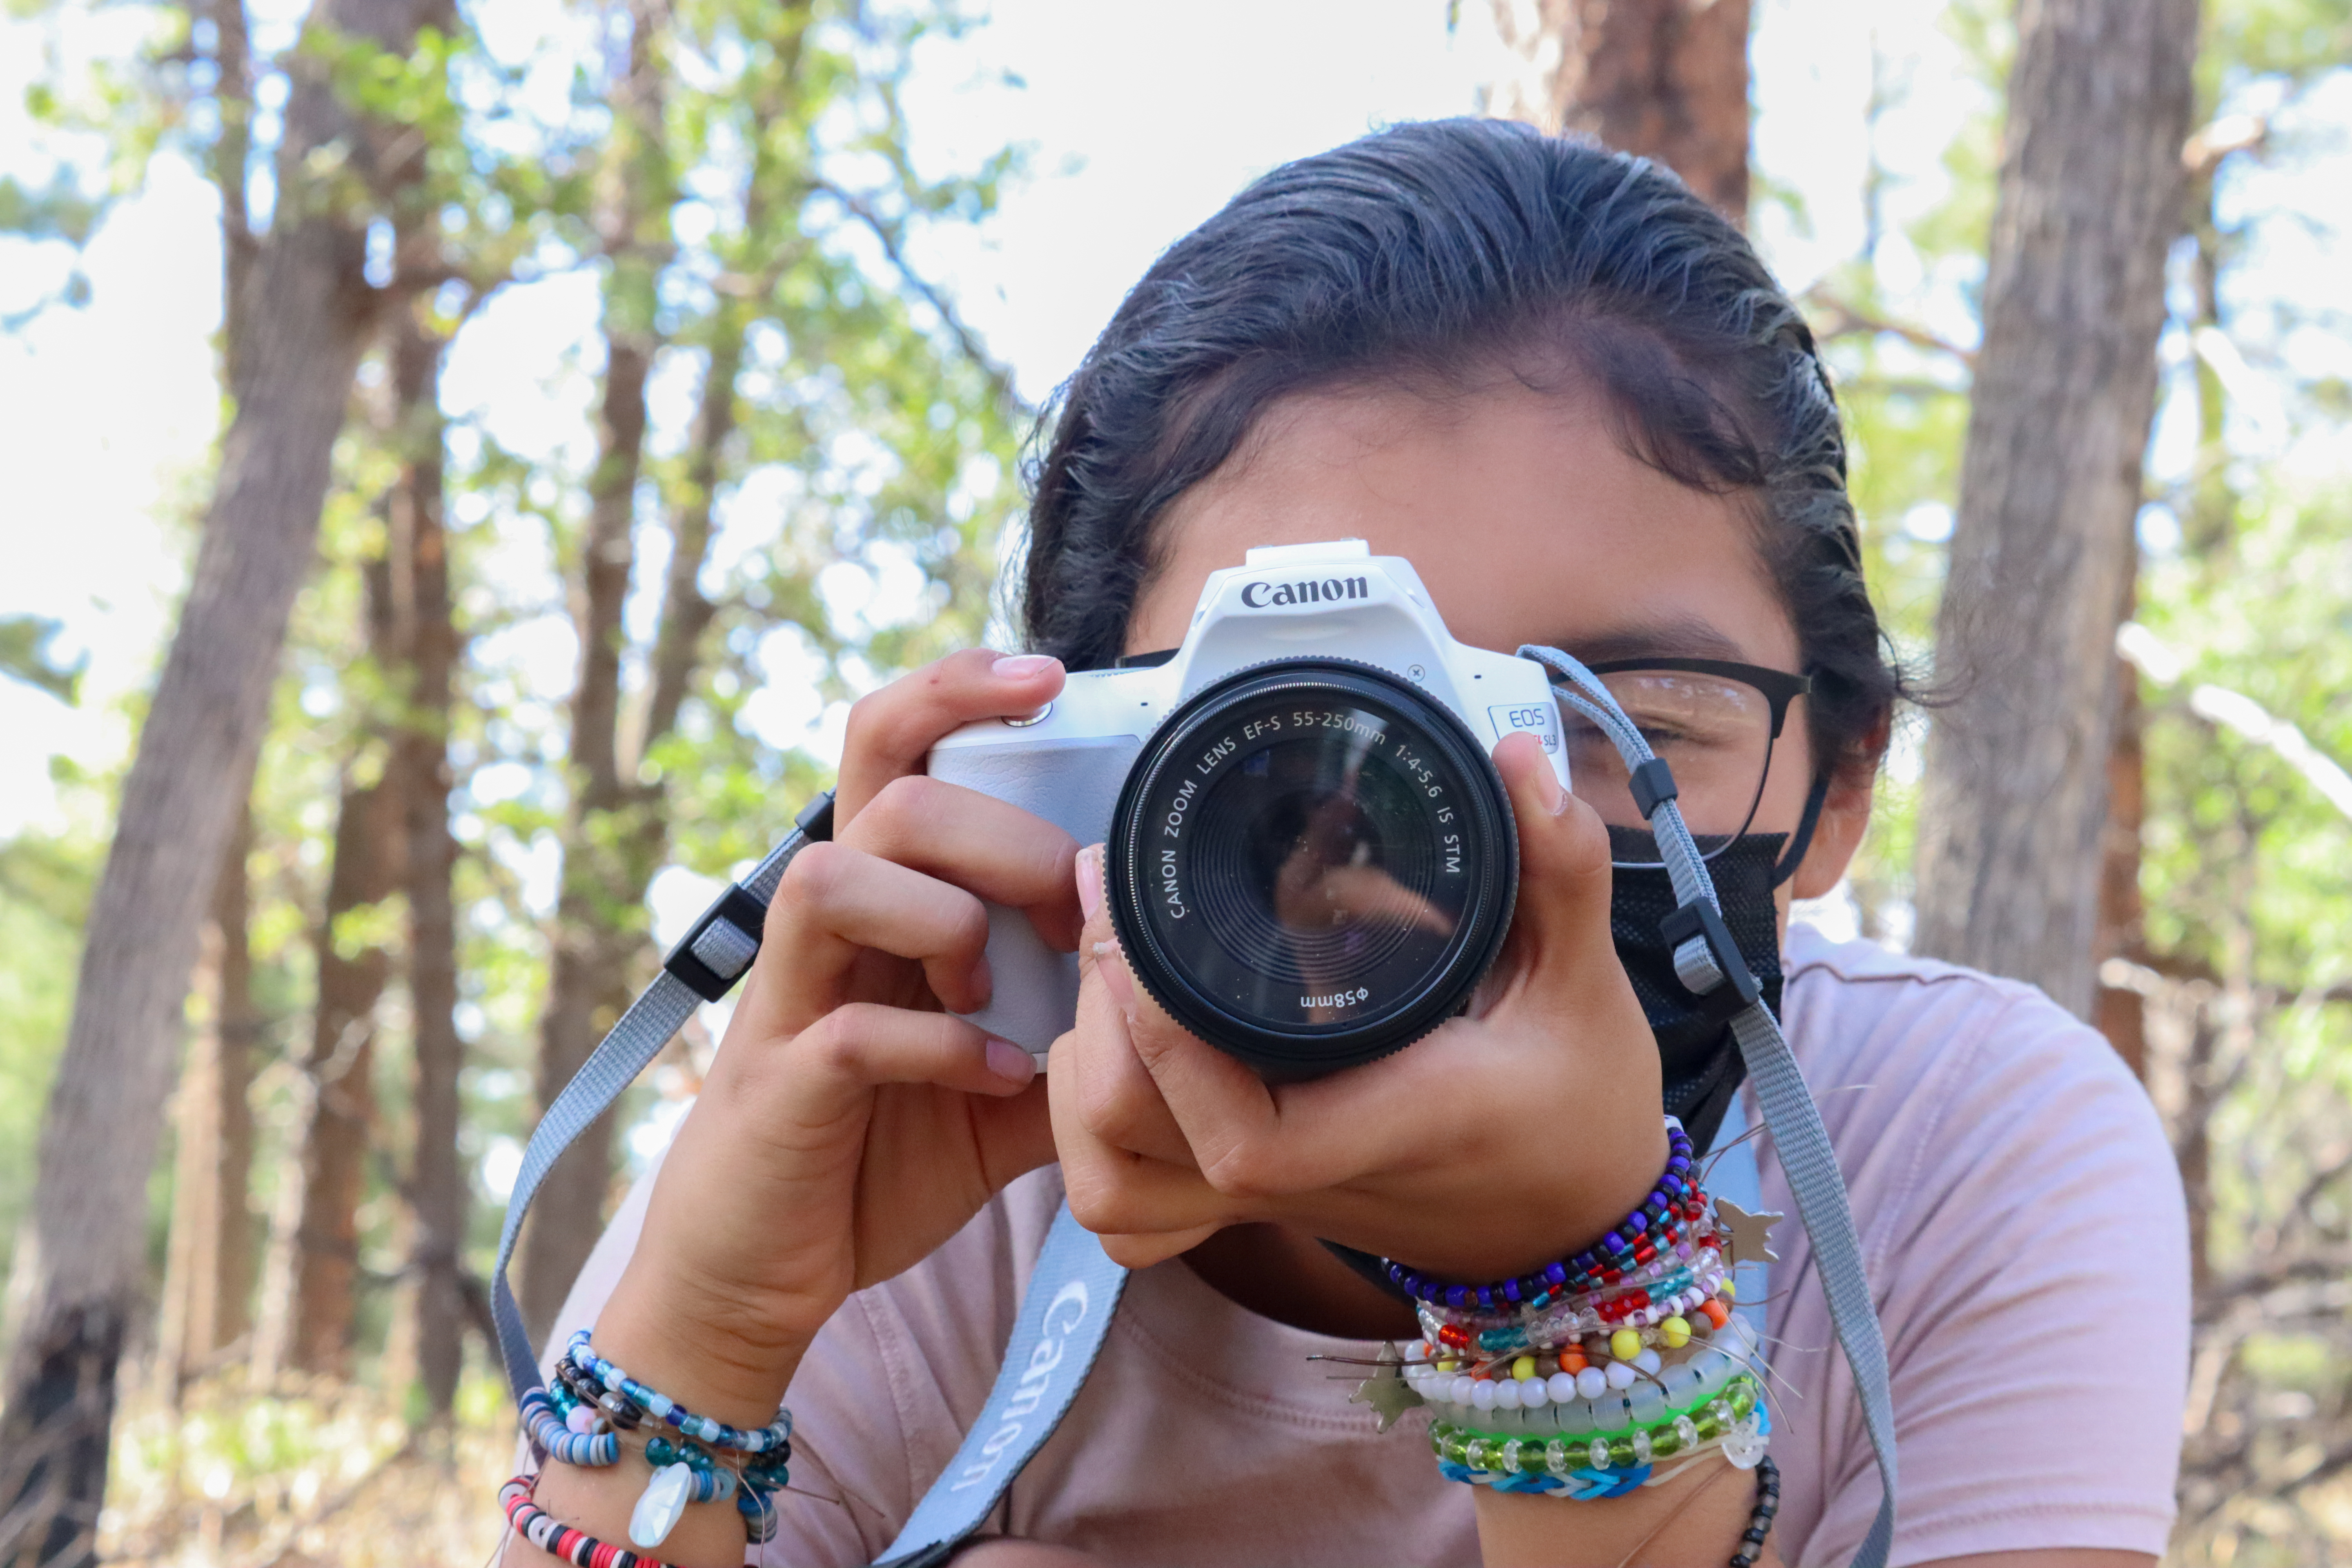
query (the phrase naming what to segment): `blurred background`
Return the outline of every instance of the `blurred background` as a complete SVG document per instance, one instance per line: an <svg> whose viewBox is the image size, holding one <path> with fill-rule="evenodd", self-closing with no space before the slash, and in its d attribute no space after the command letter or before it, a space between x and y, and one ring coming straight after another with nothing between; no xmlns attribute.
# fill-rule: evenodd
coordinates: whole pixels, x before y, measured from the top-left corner
<svg viewBox="0 0 2352 1568"><path fill-rule="evenodd" d="M1016 539L1024 442L1125 289L1160 249L1270 166L1403 118L1506 112L1658 156L1742 222L1815 323L1848 414L1869 573L1904 658L1968 694L1898 726L1871 839L1816 924L2030 978L2099 1025L2147 1084L2177 1146L2193 1211L2197 1331L2174 1557L2181 1563L2327 1563L2352 1552L2352 4L2335 0L9 0L0 28L0 1258L9 1276L0 1433L0 1563L472 1563L490 1551L513 1428L487 1337L486 1269L532 1120L695 915L828 782L849 700L943 650L1008 636L992 583ZM609 1209L689 1103L725 1018L709 1006L544 1192L517 1268L526 1314L546 1322Z"/></svg>

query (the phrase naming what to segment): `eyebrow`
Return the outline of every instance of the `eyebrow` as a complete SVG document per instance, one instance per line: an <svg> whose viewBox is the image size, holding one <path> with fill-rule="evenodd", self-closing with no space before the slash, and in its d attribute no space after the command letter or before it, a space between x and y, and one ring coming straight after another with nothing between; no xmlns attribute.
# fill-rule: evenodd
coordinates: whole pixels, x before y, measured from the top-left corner
<svg viewBox="0 0 2352 1568"><path fill-rule="evenodd" d="M1588 664L1646 658L1705 658L1738 661L1747 658L1747 651L1707 621L1694 616L1675 616L1644 621L1607 632L1563 638L1558 645Z"/></svg>

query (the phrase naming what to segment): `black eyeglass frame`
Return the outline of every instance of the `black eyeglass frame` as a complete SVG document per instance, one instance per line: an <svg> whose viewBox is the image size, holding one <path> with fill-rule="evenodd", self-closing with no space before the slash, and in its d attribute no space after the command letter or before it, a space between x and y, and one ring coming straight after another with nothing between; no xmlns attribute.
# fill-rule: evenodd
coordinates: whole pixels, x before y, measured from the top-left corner
<svg viewBox="0 0 2352 1568"><path fill-rule="evenodd" d="M1740 662L1705 658L1656 657L1623 658L1595 663L1586 666L1595 676L1647 671L1703 674L1748 686L1765 698L1769 708L1770 724L1766 751L1753 796L1738 827L1711 849L1702 850L1702 860L1712 860L1745 832L1751 823L1769 777L1773 750L1784 729L1789 706L1798 698L1811 694L1814 684L1811 677ZM1612 865L1639 869L1659 862L1615 862Z"/></svg>

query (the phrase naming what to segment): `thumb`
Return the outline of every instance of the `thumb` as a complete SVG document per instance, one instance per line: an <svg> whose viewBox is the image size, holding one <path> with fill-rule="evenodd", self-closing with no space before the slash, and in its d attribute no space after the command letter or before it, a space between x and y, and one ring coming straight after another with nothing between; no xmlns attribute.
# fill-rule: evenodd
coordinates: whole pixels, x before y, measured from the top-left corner
<svg viewBox="0 0 2352 1568"><path fill-rule="evenodd" d="M1596 810L1561 785L1537 737L1523 733L1506 737L1493 755L1512 803L1519 842L1520 873L1517 907L1505 955L1507 987L1496 1006L1530 1006L1546 1016L1571 1015L1587 1028L1599 1015L1646 1030L1640 1007L1616 956L1610 922L1612 875L1608 831Z"/></svg>

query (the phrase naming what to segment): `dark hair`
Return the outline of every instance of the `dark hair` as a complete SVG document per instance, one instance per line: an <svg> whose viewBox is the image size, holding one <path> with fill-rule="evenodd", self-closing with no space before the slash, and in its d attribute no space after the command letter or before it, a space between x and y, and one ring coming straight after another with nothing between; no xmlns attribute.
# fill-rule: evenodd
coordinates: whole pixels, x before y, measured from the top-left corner
<svg viewBox="0 0 2352 1568"><path fill-rule="evenodd" d="M1627 450L1684 484L1759 498L1762 546L1816 683L1809 721L1816 764L1874 764L1894 702L1905 690L1864 587L1838 409L1807 325L1738 230L1659 165L1507 121L1465 119L1402 125L1273 171L1163 254L1127 298L1061 394L1049 449L1034 470L1022 616L1030 646L1087 669L1118 658L1135 600L1155 566L1154 524L1173 500L1228 460L1271 403L1295 394L1398 378L1451 384L1544 347L1607 395Z"/></svg>

